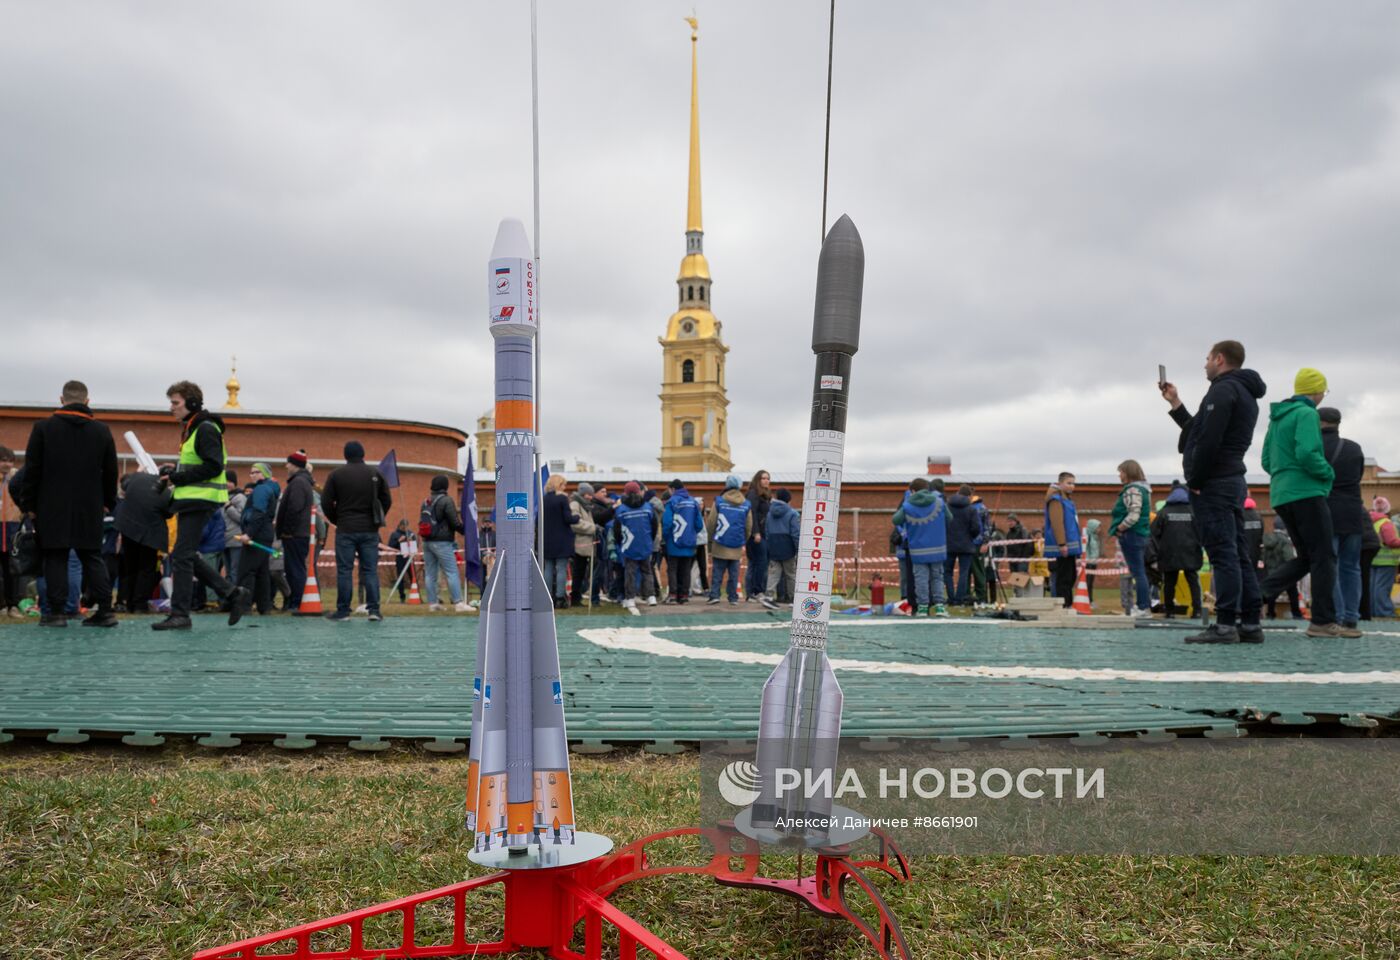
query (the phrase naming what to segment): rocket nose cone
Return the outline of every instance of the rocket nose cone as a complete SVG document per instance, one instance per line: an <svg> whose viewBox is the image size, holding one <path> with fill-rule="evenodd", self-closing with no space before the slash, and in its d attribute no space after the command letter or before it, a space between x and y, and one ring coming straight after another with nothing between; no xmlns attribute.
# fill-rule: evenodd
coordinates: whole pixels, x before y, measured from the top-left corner
<svg viewBox="0 0 1400 960"><path fill-rule="evenodd" d="M842 215L831 228L823 243L819 260L812 347L816 353L833 351L854 355L858 348L863 283L864 261L863 245L859 232L848 215Z"/></svg>
<svg viewBox="0 0 1400 960"><path fill-rule="evenodd" d="M824 245L835 239L840 239L844 240L853 239L856 245L861 247L861 239L858 231L848 214L843 214L833 225L828 232Z"/></svg>
<svg viewBox="0 0 1400 960"><path fill-rule="evenodd" d="M490 256L491 259L511 258L530 259L533 255L523 222L515 217L501 220Z"/></svg>

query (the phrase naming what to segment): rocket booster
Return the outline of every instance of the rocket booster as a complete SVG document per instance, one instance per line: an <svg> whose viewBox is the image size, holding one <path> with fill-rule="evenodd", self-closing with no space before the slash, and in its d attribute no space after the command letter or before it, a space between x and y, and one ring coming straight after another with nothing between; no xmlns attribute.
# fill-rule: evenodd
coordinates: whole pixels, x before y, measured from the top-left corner
<svg viewBox="0 0 1400 960"><path fill-rule="evenodd" d="M835 774L843 695L826 654L852 359L858 348L864 265L863 244L854 223L844 214L825 236L819 259L812 344L816 362L789 650L765 684L762 695L757 760L762 785L751 815L756 826L772 827L778 819L818 820L831 814L831 797L806 797L801 789L777 796L775 772L779 767L803 771L814 779ZM796 833L823 833L808 827Z"/></svg>
<svg viewBox="0 0 1400 960"><path fill-rule="evenodd" d="M499 226L487 272L490 329L495 349L495 402L497 557L481 607L472 703L472 721L465 817L479 851L503 846L521 852L530 844L572 844L575 826L553 603L534 553L536 510L534 478L535 424L534 343L538 329L535 264L522 222L507 218Z"/></svg>

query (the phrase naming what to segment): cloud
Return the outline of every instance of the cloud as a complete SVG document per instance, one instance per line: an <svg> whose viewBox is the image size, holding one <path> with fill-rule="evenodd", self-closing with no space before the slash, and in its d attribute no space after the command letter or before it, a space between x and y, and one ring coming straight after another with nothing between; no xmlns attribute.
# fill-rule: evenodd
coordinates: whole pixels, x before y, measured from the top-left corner
<svg viewBox="0 0 1400 960"><path fill-rule="evenodd" d="M829 216L852 214L868 254L861 350L855 361L848 463L852 470L917 471L930 453L970 472L1106 472L1127 455L1164 474L1175 466L1175 435L1152 386L1160 362L1188 394L1208 344L1227 335L1243 340L1278 400L1301 364L1326 369L1353 436L1385 465L1400 466L1389 350L1400 305L1400 282L1387 261L1400 221L1400 9L1369 1L1327 20L1306 2L1211 4L898 4L837 10ZM336 410L471 425L493 399L482 268L499 218L531 215L528 12L522 5L262 3L237 8L0 4L0 298L10 399L44 399L72 375L112 402L151 403L179 376L220 383L234 352L249 407ZM660 347L683 245L689 79L688 5L635 1L582 13L573 4L542 2L540 32L544 444L550 455L649 469L659 448ZM706 248L729 353L730 436L739 471L798 468L805 448L811 308L820 228L826 45L824 12L804 3L723 3L699 12Z"/></svg>

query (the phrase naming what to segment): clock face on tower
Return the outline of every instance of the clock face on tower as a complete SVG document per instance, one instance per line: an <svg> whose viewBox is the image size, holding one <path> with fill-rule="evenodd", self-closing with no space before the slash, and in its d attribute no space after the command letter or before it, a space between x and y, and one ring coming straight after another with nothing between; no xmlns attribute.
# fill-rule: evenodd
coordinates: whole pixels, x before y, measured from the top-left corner
<svg viewBox="0 0 1400 960"><path fill-rule="evenodd" d="M681 325L681 334L684 336L695 336L695 324L689 319L685 319Z"/></svg>

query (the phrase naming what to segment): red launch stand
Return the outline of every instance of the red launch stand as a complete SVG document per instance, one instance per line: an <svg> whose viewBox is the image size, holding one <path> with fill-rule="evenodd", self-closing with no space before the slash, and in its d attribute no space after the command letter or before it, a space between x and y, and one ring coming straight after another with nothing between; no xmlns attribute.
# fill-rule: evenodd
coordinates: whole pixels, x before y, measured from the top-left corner
<svg viewBox="0 0 1400 960"><path fill-rule="evenodd" d="M605 899L615 890L637 879L670 874L707 874L723 885L777 891L794 896L819 916L852 922L883 960L908 960L911 956L892 913L862 870L879 870L900 881L909 879L908 862L886 834L871 831L879 847L874 859L854 860L849 849L839 848L818 852L815 873L800 879L775 879L761 875L759 844L725 823L717 827L685 827L659 832L613 851L609 838L578 832L577 843L550 861L533 845L526 856L514 858L502 851L472 860L506 868L492 874L285 930L198 952L193 960L364 960L501 955L531 949L545 950L556 960L600 960L605 925L616 930L621 960L649 956L670 960L687 960L683 953L659 938ZM466 898L472 891L499 885L505 887L504 937L492 942L470 941L466 927ZM705 865L667 865L653 862L647 848L661 840L698 835L707 839L715 853ZM453 934L449 943L418 944L415 934L415 909L439 901L451 901L454 915ZM402 932L397 944L364 944L364 924L368 919L396 915ZM878 929L873 928L846 904L850 885L860 888L876 909ZM349 946L313 951L312 937L324 933ZM571 947L579 921L583 923L583 953ZM263 953L268 946L294 944L293 952Z"/></svg>

